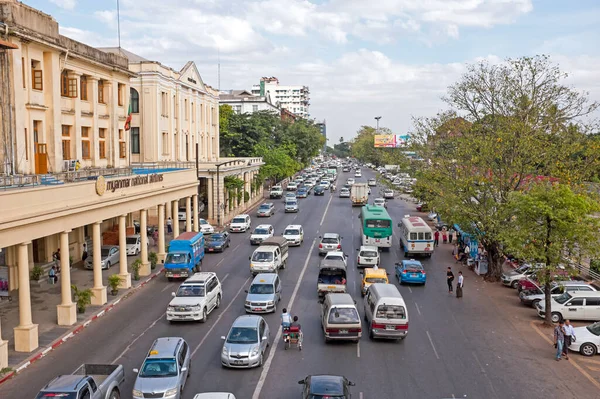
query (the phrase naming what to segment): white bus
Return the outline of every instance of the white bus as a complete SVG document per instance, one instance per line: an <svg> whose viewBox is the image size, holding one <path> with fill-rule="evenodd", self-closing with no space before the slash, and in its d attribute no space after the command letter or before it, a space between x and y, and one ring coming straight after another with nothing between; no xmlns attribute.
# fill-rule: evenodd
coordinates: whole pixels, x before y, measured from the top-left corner
<svg viewBox="0 0 600 399"><path fill-rule="evenodd" d="M430 257L434 250L433 230L419 217L406 215L398 225L400 229L400 247L403 249L405 257L418 254L424 254Z"/></svg>

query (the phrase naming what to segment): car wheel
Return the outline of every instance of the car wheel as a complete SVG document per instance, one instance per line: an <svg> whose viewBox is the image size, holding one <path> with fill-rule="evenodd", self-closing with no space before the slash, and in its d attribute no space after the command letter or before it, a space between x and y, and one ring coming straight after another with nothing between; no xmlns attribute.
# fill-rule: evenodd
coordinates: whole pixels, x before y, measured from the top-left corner
<svg viewBox="0 0 600 399"><path fill-rule="evenodd" d="M580 353L581 355L590 357L596 355L597 350L595 345L591 343L585 343L580 346Z"/></svg>
<svg viewBox="0 0 600 399"><path fill-rule="evenodd" d="M519 283L519 282L520 281L516 280L511 283L511 287L514 289L518 289Z"/></svg>
<svg viewBox="0 0 600 399"><path fill-rule="evenodd" d="M537 299L539 300L535 300L532 302L532 306L533 308L537 308L537 304L540 303L541 300Z"/></svg>
<svg viewBox="0 0 600 399"><path fill-rule="evenodd" d="M261 353L258 367L262 367L264 362L264 355Z"/></svg>
<svg viewBox="0 0 600 399"><path fill-rule="evenodd" d="M562 315L560 313L556 312L552 312L551 316L551 320L553 323L557 323L561 321L562 319Z"/></svg>
<svg viewBox="0 0 600 399"><path fill-rule="evenodd" d="M201 322L201 323L205 323L207 320L207 311L205 307L203 310L203 316Z"/></svg>
<svg viewBox="0 0 600 399"><path fill-rule="evenodd" d="M111 266L111 263L109 262L107 262L107 266L106 269L109 270Z"/></svg>
<svg viewBox="0 0 600 399"><path fill-rule="evenodd" d="M218 309L220 307L221 303L221 295L219 295L221 294L217 295L217 299L215 307L216 308Z"/></svg>

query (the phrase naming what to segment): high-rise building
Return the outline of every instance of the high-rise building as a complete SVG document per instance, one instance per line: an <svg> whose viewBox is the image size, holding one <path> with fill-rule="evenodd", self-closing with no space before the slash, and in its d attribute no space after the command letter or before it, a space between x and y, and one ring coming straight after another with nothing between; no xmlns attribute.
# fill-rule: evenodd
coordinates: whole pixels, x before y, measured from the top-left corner
<svg viewBox="0 0 600 399"><path fill-rule="evenodd" d="M269 95L275 105L287 110L298 116L305 118L310 118L309 106L310 104L310 94L308 86L298 85L280 85L279 80L275 77L262 77L259 85L253 85L252 90L252 94L258 96L265 96Z"/></svg>
<svg viewBox="0 0 600 399"><path fill-rule="evenodd" d="M322 122L318 122L314 123L319 127L321 133L325 138L325 142L323 150L325 151L327 146L327 137L326 122L324 119Z"/></svg>

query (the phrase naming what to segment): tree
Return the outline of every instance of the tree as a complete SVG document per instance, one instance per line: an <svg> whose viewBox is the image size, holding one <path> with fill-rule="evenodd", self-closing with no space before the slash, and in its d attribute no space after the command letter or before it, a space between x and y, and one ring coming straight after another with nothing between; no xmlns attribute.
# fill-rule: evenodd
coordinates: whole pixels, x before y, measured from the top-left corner
<svg viewBox="0 0 600 399"><path fill-rule="evenodd" d="M221 155L226 157L232 155L232 142L237 139L237 134L230 132L230 122L232 118L235 114L232 107L228 104L224 104L219 107L219 123L220 151Z"/></svg>
<svg viewBox="0 0 600 399"><path fill-rule="evenodd" d="M580 93L561 83L566 75L545 56L511 60L499 65L491 65L486 62L471 65L459 81L450 87L445 100L453 110L428 119L417 119L412 134L418 144L418 151L429 161L421 163L417 178L428 187L431 205L448 220L460 224L463 229L477 237L488 252L489 268L488 279L498 280L502 272L503 254L501 237L508 223L506 209L511 194L521 189L538 176L551 177L567 184L582 183L598 170L599 151L594 152L585 147L590 143L585 137L590 128L580 122L580 118L596 110L599 103L590 103L585 93ZM455 112L463 115L460 120Z"/></svg>
<svg viewBox="0 0 600 399"><path fill-rule="evenodd" d="M600 220L591 214L600 211L600 204L583 190L573 191L569 185L541 181L533 183L524 190L511 193L505 209L508 222L500 237L507 250L519 257L544 264L543 270L537 273L537 278L544 287L546 311L545 323L551 326L551 295L552 283L556 278L557 267L568 262L564 254L577 251L580 256L590 256L598 254L598 232L600 228Z"/></svg>

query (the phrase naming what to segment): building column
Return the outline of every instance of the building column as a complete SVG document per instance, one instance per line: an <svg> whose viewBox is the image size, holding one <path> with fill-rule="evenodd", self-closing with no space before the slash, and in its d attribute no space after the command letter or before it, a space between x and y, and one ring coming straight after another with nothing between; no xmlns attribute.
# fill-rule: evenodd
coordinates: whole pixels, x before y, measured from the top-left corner
<svg viewBox="0 0 600 399"><path fill-rule="evenodd" d="M73 325L77 320L76 307L72 300L71 279L69 243L69 235L70 231L71 230L60 232L60 240L61 258L60 262L61 268L60 272L61 288L61 304L57 306L57 313L58 325L67 326Z"/></svg>
<svg viewBox="0 0 600 399"><path fill-rule="evenodd" d="M175 200L176 201L172 201L172 209L173 233L173 237L174 239L178 237L180 233L179 230L178 206L179 201Z"/></svg>
<svg viewBox="0 0 600 399"><path fill-rule="evenodd" d="M92 256L93 264L93 269L94 285L92 289L93 294L92 301L92 305L99 306L104 305L107 301L107 293L106 286L103 285L103 281L101 263L101 256ZM92 228L92 238L93 254L100 254L101 250L101 221L93 223Z"/></svg>
<svg viewBox="0 0 600 399"><path fill-rule="evenodd" d="M186 225L185 229L187 233L192 231L192 216L191 201L191 197L187 195L186 200ZM195 220L199 217L196 215Z"/></svg>
<svg viewBox="0 0 600 399"><path fill-rule="evenodd" d="M193 231L198 233L199 229L199 218L198 199L198 195L196 194L192 196L192 203L193 209L192 211L194 216L193 219Z"/></svg>
<svg viewBox="0 0 600 399"><path fill-rule="evenodd" d="M128 267L126 247L126 219L127 215L120 215L119 218L118 228L119 230L119 255L120 253L119 268L120 270L119 275L121 278L119 288L123 288L126 289L131 287L131 276L128 272Z"/></svg>
<svg viewBox="0 0 600 399"><path fill-rule="evenodd" d="M150 275L151 271L150 264L148 260L148 247L147 224L147 209L142 209L140 212L140 232L141 240L140 239L141 250L140 251L141 257L140 257L142 264L139 271L139 276L146 276Z"/></svg>
<svg viewBox="0 0 600 399"><path fill-rule="evenodd" d="M31 352L39 347L38 338L38 325L32 323L29 270L28 249L29 241L18 245L17 249L19 285L19 290L18 294L19 302L19 324L14 330L15 351L20 352Z"/></svg>
<svg viewBox="0 0 600 399"><path fill-rule="evenodd" d="M1 319L0 322L0 370L5 368L8 367L8 341L4 340L2 340L1 331Z"/></svg>
<svg viewBox="0 0 600 399"><path fill-rule="evenodd" d="M217 200L215 197L215 193L213 187L213 181L214 177L212 177L208 179L207 183L207 194L208 192L206 205L208 208L208 219L213 221L216 217L215 212L217 210L216 206L217 204Z"/></svg>
<svg viewBox="0 0 600 399"><path fill-rule="evenodd" d="M166 256L165 251L165 204L159 204L158 207L158 254L157 254L159 262L164 262L165 256Z"/></svg>

